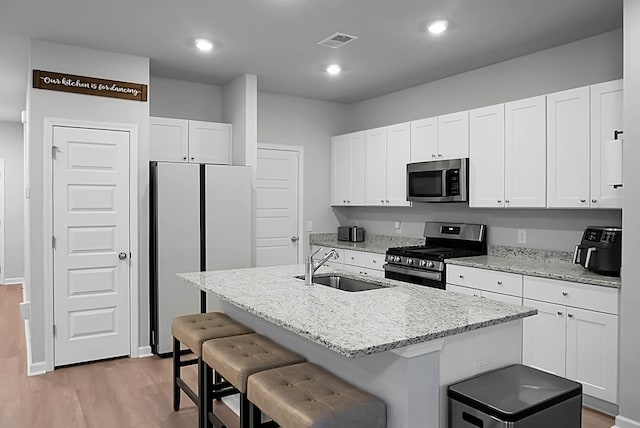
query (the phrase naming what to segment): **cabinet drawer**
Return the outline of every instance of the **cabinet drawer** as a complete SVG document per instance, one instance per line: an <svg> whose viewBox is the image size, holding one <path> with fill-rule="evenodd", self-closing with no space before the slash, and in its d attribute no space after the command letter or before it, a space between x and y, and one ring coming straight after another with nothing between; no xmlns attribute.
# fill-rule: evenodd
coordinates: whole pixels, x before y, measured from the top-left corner
<svg viewBox="0 0 640 428"><path fill-rule="evenodd" d="M350 265L357 266L370 269L382 270L383 268L385 256L384 254L371 253L358 251L346 250L344 252L344 263Z"/></svg>
<svg viewBox="0 0 640 428"><path fill-rule="evenodd" d="M491 292L487 291L482 291L482 297L487 299L492 300L518 305L522 305L522 298L518 296L509 295Z"/></svg>
<svg viewBox="0 0 640 428"><path fill-rule="evenodd" d="M453 284L447 283L446 285L446 289L447 291L461 294L471 295L477 297L481 297L481 291L466 287L460 286Z"/></svg>
<svg viewBox="0 0 640 428"><path fill-rule="evenodd" d="M524 297L528 299L532 299L574 307L581 308L613 314L618 314L618 290L614 288L610 288L551 279L524 276Z"/></svg>
<svg viewBox="0 0 640 428"><path fill-rule="evenodd" d="M522 275L483 269L472 268L463 266L447 265L447 282L454 284L492 292L510 295L518 297L522 297Z"/></svg>

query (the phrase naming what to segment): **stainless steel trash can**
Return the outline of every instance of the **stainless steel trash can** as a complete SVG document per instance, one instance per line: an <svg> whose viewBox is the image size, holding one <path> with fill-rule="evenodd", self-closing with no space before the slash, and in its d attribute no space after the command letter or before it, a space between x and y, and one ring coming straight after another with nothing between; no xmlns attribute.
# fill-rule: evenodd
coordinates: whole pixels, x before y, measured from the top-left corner
<svg viewBox="0 0 640 428"><path fill-rule="evenodd" d="M449 428L500 428L504 427L515 428L581 428L582 406L582 384L523 365L513 365L477 376L473 378L448 386Z"/></svg>

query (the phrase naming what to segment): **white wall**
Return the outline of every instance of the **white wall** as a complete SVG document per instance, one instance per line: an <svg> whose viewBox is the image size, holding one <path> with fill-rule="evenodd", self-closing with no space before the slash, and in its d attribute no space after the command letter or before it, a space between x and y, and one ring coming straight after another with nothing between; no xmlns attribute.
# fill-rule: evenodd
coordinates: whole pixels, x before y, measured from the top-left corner
<svg viewBox="0 0 640 428"><path fill-rule="evenodd" d="M133 124L138 126L139 186L139 254L134 254L139 264L139 292L140 317L139 330L141 345L148 345L149 318L148 281L148 223L149 213L148 182L149 178L148 139L149 107L148 103L34 89L29 85L27 104L29 133L28 176L30 188L29 210L31 214L28 223L30 234L27 250L30 255L31 271L27 278L27 294L31 299L31 342L32 360L36 363L45 361L45 338L45 334L44 303L45 286L44 278L44 247L52 238L44 236L44 214L43 185L49 182L49 178L43 177L44 154L44 118L56 118ZM39 41L31 41L30 68L148 84L149 80L149 59Z"/></svg>
<svg viewBox="0 0 640 428"><path fill-rule="evenodd" d="M640 343L638 329L640 325L640 313L637 308L640 303L640 265L638 261L638 244L640 237L640 171L637 164L640 157L640 123L637 119L640 115L640 3L636 0L624 0L624 35L625 53L624 136L625 141L624 154L624 185L625 197L623 215L623 261L621 297L620 328L619 389L620 416L616 420L616 426L620 428L640 427Z"/></svg>
<svg viewBox="0 0 640 428"><path fill-rule="evenodd" d="M218 86L163 78L151 76L149 88L149 108L151 116L165 117L196 120L218 122L222 122L222 88Z"/></svg>
<svg viewBox="0 0 640 428"><path fill-rule="evenodd" d="M331 136L341 133L348 125L346 105L310 99L259 92L258 97L258 139L259 143L301 146L304 148L304 193L303 210L305 231L307 221L312 221L314 231L336 231L337 221L331 210L330 203L330 176Z"/></svg>
<svg viewBox="0 0 640 428"><path fill-rule="evenodd" d="M351 106L352 117L350 130L355 131L485 106L609 80L619 79L622 75L622 30L618 30L464 73L357 103Z"/></svg>
<svg viewBox="0 0 640 428"><path fill-rule="evenodd" d="M24 37L17 37L4 34L0 34L0 121L4 121L17 122L21 120L21 111L25 110L25 106L28 76L29 39Z"/></svg>
<svg viewBox="0 0 640 428"><path fill-rule="evenodd" d="M4 271L5 283L11 283L10 279L24 278L24 204L23 175L24 171L23 162L23 125L19 122L0 122L0 158L5 159L5 252Z"/></svg>
<svg viewBox="0 0 640 428"><path fill-rule="evenodd" d="M443 79L358 103L350 106L350 130L359 130L464 110L599 82L622 78L622 31L618 30ZM485 223L490 226L489 240L491 244L562 250L571 250L578 241L584 228L590 225L621 225L621 212L613 210L505 210L471 209L463 204L422 204L411 208L334 208L338 221L343 225L360 224L370 233L395 234L394 220L405 222L401 235L421 237L424 221L453 221ZM523 245L517 243L517 229L527 229L527 243Z"/></svg>

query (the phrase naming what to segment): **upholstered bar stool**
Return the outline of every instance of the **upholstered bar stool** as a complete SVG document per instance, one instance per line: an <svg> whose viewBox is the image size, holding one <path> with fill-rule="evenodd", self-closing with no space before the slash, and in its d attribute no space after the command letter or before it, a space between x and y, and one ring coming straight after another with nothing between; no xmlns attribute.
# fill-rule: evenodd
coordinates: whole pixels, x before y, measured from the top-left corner
<svg viewBox="0 0 640 428"><path fill-rule="evenodd" d="M248 399L251 403L249 413L259 414L252 409L256 406L280 426L290 428L327 428L331 427L368 428L386 428L386 405L380 399L353 386L324 369L312 363L303 363L260 372L249 377L248 384ZM260 420L253 419L251 427L261 427Z"/></svg>
<svg viewBox="0 0 640 428"><path fill-rule="evenodd" d="M212 370L219 374L240 392L240 428L248 428L251 420L249 403L246 396L247 388L247 381L251 375L266 370L306 361L303 357L294 353L263 336L255 333L245 335L209 340L204 343L202 349L202 358L206 365L205 370L205 387L206 415L212 418L207 417L207 427L211 427L211 420L215 421L216 425L222 425L213 412L211 394L216 395L212 388ZM253 418L259 418L259 414L255 414Z"/></svg>
<svg viewBox="0 0 640 428"><path fill-rule="evenodd" d="M181 316L174 319L172 324L173 346L173 406L175 411L179 410L180 404L180 390L184 391L187 396L198 406L199 414L199 427L203 427L207 418L203 412L205 408L204 403L205 396L202 392L205 386L205 381L204 377L205 371L202 359L202 345L207 340L253 333L250 329L219 312L196 314ZM198 364L198 393L194 392L184 381L181 377L181 367ZM195 354L196 358L181 361L181 343ZM216 389L220 390L231 385L222 381L216 372Z"/></svg>

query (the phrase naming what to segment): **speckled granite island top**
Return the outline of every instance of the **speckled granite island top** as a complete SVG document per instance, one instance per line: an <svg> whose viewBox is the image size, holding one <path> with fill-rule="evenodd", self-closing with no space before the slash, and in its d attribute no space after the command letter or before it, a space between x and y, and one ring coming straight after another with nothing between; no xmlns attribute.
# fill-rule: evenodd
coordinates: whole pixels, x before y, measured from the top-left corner
<svg viewBox="0 0 640 428"><path fill-rule="evenodd" d="M615 288L620 288L621 284L621 278L605 276L591 272L576 264L560 261L545 261L515 257L507 257L495 255L489 255L487 256L481 256L462 258L449 259L445 262L450 265L456 265L507 272L531 276L554 279Z"/></svg>
<svg viewBox="0 0 640 428"><path fill-rule="evenodd" d="M305 286L303 281L294 277L304 274L304 265L294 265L179 274L181 279L229 303L263 319L330 349L348 358L353 358L395 349L519 319L536 314L535 309L405 283L387 279L375 279L341 271L341 275L365 280L387 286L386 288L359 292L348 292L321 285ZM326 275L337 270L324 267L317 272L317 276Z"/></svg>

